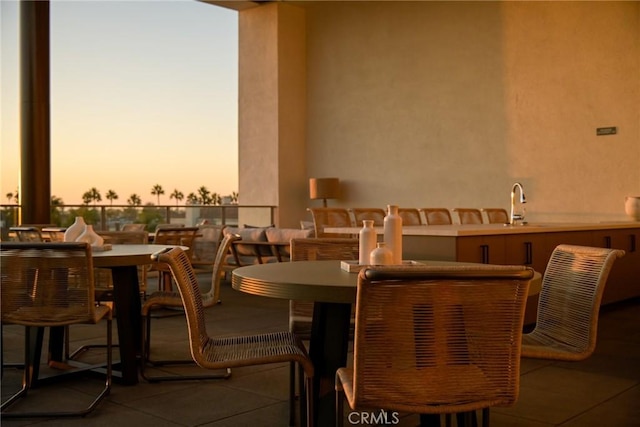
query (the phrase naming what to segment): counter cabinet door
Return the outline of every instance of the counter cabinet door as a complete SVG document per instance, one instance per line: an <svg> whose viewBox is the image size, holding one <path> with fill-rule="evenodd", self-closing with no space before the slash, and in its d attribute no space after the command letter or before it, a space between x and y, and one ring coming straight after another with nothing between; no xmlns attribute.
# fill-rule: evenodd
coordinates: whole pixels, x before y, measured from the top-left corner
<svg viewBox="0 0 640 427"><path fill-rule="evenodd" d="M617 260L614 264L608 279L603 298L604 304L639 296L640 294L640 252L638 252L638 245L640 237L640 229L618 229L614 230L602 230L593 232L593 246L617 249L621 249L625 251L625 256Z"/></svg>
<svg viewBox="0 0 640 427"><path fill-rule="evenodd" d="M530 234L516 234L507 236L506 240L505 263L508 264L528 266L541 273L545 271L548 261L555 246L550 242L547 233L532 233Z"/></svg>
<svg viewBox="0 0 640 427"><path fill-rule="evenodd" d="M456 260L462 262L469 262L491 264L506 264L505 253L505 236L466 236L464 237L459 237L457 241Z"/></svg>

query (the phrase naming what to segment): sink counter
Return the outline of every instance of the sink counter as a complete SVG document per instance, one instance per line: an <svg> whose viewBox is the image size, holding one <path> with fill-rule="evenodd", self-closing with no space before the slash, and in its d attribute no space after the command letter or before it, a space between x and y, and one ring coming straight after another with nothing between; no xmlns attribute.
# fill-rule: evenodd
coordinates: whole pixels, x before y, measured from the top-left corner
<svg viewBox="0 0 640 427"><path fill-rule="evenodd" d="M603 304L610 303L640 296L640 251L638 247L640 240L640 222L623 222L582 223L578 222L552 223L537 223L526 225L507 226L500 224L454 225L428 225L403 227L403 259L410 260L415 259L470 262L497 264L527 265L542 273L545 269L552 252L557 245L566 244L621 249L625 251L625 256L616 261L609 277L603 298ZM525 324L535 322L537 299L530 296L525 317ZM357 235L360 227L326 227L325 232ZM383 228L377 227L378 239L382 240Z"/></svg>

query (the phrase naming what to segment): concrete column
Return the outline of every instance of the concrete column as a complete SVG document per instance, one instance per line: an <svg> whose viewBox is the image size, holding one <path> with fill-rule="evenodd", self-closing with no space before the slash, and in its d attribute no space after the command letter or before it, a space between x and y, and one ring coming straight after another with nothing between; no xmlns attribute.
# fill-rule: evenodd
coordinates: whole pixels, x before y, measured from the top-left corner
<svg viewBox="0 0 640 427"><path fill-rule="evenodd" d="M21 160L19 197L22 205L20 223L35 224L43 224L50 223L50 202L51 194L50 181L50 95L49 0L41 1L21 1L20 6L20 74L21 123Z"/></svg>
<svg viewBox="0 0 640 427"><path fill-rule="evenodd" d="M306 151L306 40L305 14L302 8L278 2L240 11L239 19L239 195L241 204L257 204L278 205L275 222L280 227L299 227L301 219L305 218L309 199ZM242 214L241 223L265 224L263 220L250 218L248 214Z"/></svg>

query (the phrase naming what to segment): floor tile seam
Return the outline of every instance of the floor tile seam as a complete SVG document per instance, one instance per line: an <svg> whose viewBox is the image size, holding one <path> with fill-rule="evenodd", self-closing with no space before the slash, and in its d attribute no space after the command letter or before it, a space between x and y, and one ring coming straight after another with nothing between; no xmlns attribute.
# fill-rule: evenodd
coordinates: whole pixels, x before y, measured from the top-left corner
<svg viewBox="0 0 640 427"><path fill-rule="evenodd" d="M282 404L282 401L275 401L270 403L266 403L261 406L256 406L251 409L248 409L244 411L235 413L224 417L213 420L211 420L197 424L192 425L189 427L197 427L209 425L231 419L241 416L245 415L274 406Z"/></svg>
<svg viewBox="0 0 640 427"><path fill-rule="evenodd" d="M126 408L128 410L151 417L155 419L161 420L165 422L171 423L177 426L188 427L192 426L189 424L178 423L174 420L163 417L152 411L151 412L135 407L130 406L121 402L116 402L109 400L107 401L111 404L116 405L122 408Z"/></svg>
<svg viewBox="0 0 640 427"><path fill-rule="evenodd" d="M561 427L577 419L583 415L595 409L596 408L606 404L614 399L627 392L639 384L634 385L629 387L628 388L617 393L604 400L592 405L588 408L585 409L569 418L561 423L556 426Z"/></svg>
<svg viewBox="0 0 640 427"><path fill-rule="evenodd" d="M528 417L520 415L515 415L509 411L510 407L499 407L491 407L491 413L495 412L501 416L508 417L514 420L524 420L536 423L537 424L547 425L550 427L554 427L558 425L556 424L542 420Z"/></svg>
<svg viewBox="0 0 640 427"><path fill-rule="evenodd" d="M546 369L551 368L566 372L570 376L574 373L578 373L587 376L604 378L618 381L621 385L625 383L630 383L629 386L632 386L638 382L638 380L625 377L602 373L598 371L587 370L572 366L566 366L562 365L562 362L558 362L536 368L521 375L520 382L522 387L522 379L526 380L526 377L542 369ZM545 388L537 387L533 385L525 385L525 387L534 390L543 391L547 390Z"/></svg>

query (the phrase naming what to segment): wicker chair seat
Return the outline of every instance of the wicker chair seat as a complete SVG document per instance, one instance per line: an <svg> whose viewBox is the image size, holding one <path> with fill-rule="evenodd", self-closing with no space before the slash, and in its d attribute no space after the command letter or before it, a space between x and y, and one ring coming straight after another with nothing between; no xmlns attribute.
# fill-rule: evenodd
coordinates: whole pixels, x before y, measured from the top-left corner
<svg viewBox="0 0 640 427"><path fill-rule="evenodd" d="M202 345L202 358L195 357L196 363L205 368L215 369L241 367L254 365L258 362L263 363L270 363L291 362L293 353L297 355L296 362L305 363L308 357L300 339L290 332L280 332L257 335L223 338L211 338Z"/></svg>
<svg viewBox="0 0 640 427"><path fill-rule="evenodd" d="M361 392L365 395L358 403L358 407L369 408L385 408L389 401L402 403L394 405L395 410L411 413L452 413L475 409L479 406L496 406L504 401L503 390L495 385L478 365L460 365L450 366L445 370L440 367L423 368L417 376L414 368L407 368L409 381L404 381L404 387L397 387L397 381L390 377L385 377L379 383L367 385ZM350 407L355 405L353 389L353 368L340 369L340 380ZM420 394L406 392L407 388L415 388L423 389ZM368 399L366 395L379 396L386 396L385 400L373 399ZM454 384L447 380L452 377L464 379ZM479 403L477 396L484 395L484 400ZM430 406L433 410L423 410ZM398 368L398 372L402 373L402 369Z"/></svg>
<svg viewBox="0 0 640 427"><path fill-rule="evenodd" d="M64 326L81 320L87 323L96 324L110 312L110 308L106 306L98 306L93 308L73 306L69 307L52 306L37 306L35 307L21 307L12 312L3 314L2 321L6 324L16 324L28 326L39 326L46 322L50 326Z"/></svg>

